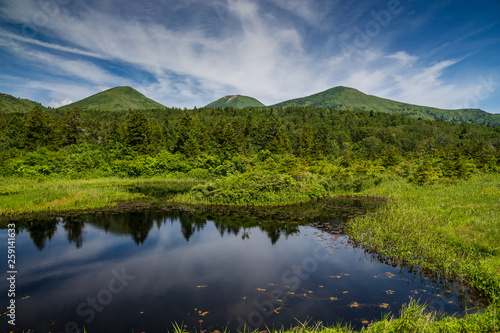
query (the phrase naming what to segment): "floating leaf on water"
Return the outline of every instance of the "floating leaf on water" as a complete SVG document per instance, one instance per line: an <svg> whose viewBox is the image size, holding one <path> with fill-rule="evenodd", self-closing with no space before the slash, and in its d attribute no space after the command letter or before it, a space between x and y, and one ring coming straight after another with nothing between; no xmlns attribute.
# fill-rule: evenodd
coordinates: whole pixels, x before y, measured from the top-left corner
<svg viewBox="0 0 500 333"><path fill-rule="evenodd" d="M319 288L323 288L325 286L319 285Z"/></svg>
<svg viewBox="0 0 500 333"><path fill-rule="evenodd" d="M210 312L207 311L205 312L199 313L200 316L205 316Z"/></svg>
<svg viewBox="0 0 500 333"><path fill-rule="evenodd" d="M289 291L288 294L293 295L296 293Z"/></svg>
<svg viewBox="0 0 500 333"><path fill-rule="evenodd" d="M345 276L349 276L351 274L346 273L342 274Z"/></svg>
<svg viewBox="0 0 500 333"><path fill-rule="evenodd" d="M451 304L455 302L452 300L453 301L449 301L448 304Z"/></svg>
<svg viewBox="0 0 500 333"><path fill-rule="evenodd" d="M200 285L198 286L196 287L198 288L205 288L209 285Z"/></svg>
<svg viewBox="0 0 500 333"><path fill-rule="evenodd" d="M364 319L360 321L362 322L360 323L365 324L369 324L369 321L365 319Z"/></svg>
<svg viewBox="0 0 500 333"><path fill-rule="evenodd" d="M333 301L337 301L340 300L336 297L330 297L329 299Z"/></svg>
<svg viewBox="0 0 500 333"><path fill-rule="evenodd" d="M244 299L242 300L246 300L247 296L244 296L240 298Z"/></svg>
<svg viewBox="0 0 500 333"><path fill-rule="evenodd" d="M143 310L142 312L141 310L140 314L144 314Z"/></svg>
<svg viewBox="0 0 500 333"><path fill-rule="evenodd" d="M331 278L340 278L342 277L338 275L336 276L328 276Z"/></svg>
<svg viewBox="0 0 500 333"><path fill-rule="evenodd" d="M22 300L29 299L30 297L31 296L26 296L22 298L20 299Z"/></svg>
<svg viewBox="0 0 500 333"><path fill-rule="evenodd" d="M388 308L389 306L389 304L387 303L383 303L379 304L379 307L382 308Z"/></svg>
<svg viewBox="0 0 500 333"><path fill-rule="evenodd" d="M262 291L260 292L266 291L266 289L260 288L256 288L257 291Z"/></svg>
<svg viewBox="0 0 500 333"><path fill-rule="evenodd" d="M391 290L387 290L385 291L387 295L391 295L395 293L395 291Z"/></svg>
<svg viewBox="0 0 500 333"><path fill-rule="evenodd" d="M348 305L350 308L358 308L360 305L356 302L354 302Z"/></svg>
<svg viewBox="0 0 500 333"><path fill-rule="evenodd" d="M343 294L345 294L349 293L349 291L343 291Z"/></svg>
<svg viewBox="0 0 500 333"><path fill-rule="evenodd" d="M388 278L392 278L396 276L396 275L390 272L386 272L385 274Z"/></svg>

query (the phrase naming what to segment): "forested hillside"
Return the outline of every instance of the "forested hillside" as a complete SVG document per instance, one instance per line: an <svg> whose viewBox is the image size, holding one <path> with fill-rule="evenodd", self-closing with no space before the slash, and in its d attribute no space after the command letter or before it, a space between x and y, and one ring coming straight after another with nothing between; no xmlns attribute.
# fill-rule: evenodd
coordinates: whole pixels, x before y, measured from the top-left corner
<svg viewBox="0 0 500 333"><path fill-rule="evenodd" d="M47 109L38 103L27 99L16 98L16 97L6 94L0 93L0 114L5 113L12 113L16 112L21 113L29 112L31 110L35 107L38 107L42 109Z"/></svg>
<svg viewBox="0 0 500 333"><path fill-rule="evenodd" d="M414 118L431 119L438 119L451 122L463 122L484 125L500 126L500 115L488 113L482 110L476 109L464 109L448 110L399 102L371 95L365 94L353 88L338 86L310 96L285 101L272 106L273 107L301 106L320 107L347 110L362 110L383 112L406 115Z"/></svg>
<svg viewBox="0 0 500 333"><path fill-rule="evenodd" d="M0 174L35 177L52 175L74 177L103 176L148 176L172 173L200 179L209 179L259 170L265 170L300 178L316 174L326 174L332 177L343 177L346 182L354 173L369 179L373 173L380 174L387 170L418 183L434 182L440 179L467 178L471 173L498 171L500 152L500 128L467 124L455 124L442 121L419 120L399 115L369 111L353 111L306 107L236 109L228 108L184 110L174 109L117 112L107 111L83 111L78 108L67 111L34 109L26 114L13 113L2 115L0 119Z"/></svg>
<svg viewBox="0 0 500 333"><path fill-rule="evenodd" d="M84 110L95 110L118 111L144 109L154 109L163 108L163 105L153 100L148 98L131 87L125 86L120 87L116 87L106 90L73 103L60 107L60 109L66 110L70 110L76 107L78 107Z"/></svg>
<svg viewBox="0 0 500 333"><path fill-rule="evenodd" d="M239 109L243 108L256 107L262 107L266 106L254 98L246 96L236 95L229 95L221 98L205 106L205 108L231 107Z"/></svg>

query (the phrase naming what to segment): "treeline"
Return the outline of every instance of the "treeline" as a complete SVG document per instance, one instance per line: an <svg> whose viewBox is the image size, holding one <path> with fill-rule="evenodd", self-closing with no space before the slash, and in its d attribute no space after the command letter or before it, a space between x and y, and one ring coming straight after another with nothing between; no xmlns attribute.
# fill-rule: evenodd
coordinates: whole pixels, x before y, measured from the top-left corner
<svg viewBox="0 0 500 333"><path fill-rule="evenodd" d="M303 173L361 167L368 168L390 169L413 181L425 183L441 178L463 178L475 172L497 172L500 158L500 127L495 127L448 123L440 120L430 121L371 111L351 111L305 107L239 109L228 108L183 110L174 108L170 109L121 112L83 111L77 108L70 111L44 110L37 107L27 114L0 114L0 174L4 176L59 176L78 177L101 176L150 176L170 173L187 174L192 177L208 179L231 174L239 174L261 168L297 176Z"/></svg>

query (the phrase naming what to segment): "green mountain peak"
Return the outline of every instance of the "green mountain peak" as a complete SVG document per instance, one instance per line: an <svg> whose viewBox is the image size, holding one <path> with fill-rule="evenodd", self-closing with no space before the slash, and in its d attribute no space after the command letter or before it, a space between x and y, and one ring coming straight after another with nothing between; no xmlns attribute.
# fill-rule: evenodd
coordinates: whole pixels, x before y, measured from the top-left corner
<svg viewBox="0 0 500 333"><path fill-rule="evenodd" d="M404 103L366 94L351 87L337 86L309 96L289 100L270 106L273 107L312 107L329 108L341 110L361 110L383 112L395 114L400 114L415 118L430 119L440 119L445 121L473 123L481 125L485 125L500 126L500 115L496 114L491 114L478 109L466 109L450 110Z"/></svg>
<svg viewBox="0 0 500 333"><path fill-rule="evenodd" d="M108 111L120 111L132 109L132 110L147 109L163 109L165 106L148 98L133 88L128 86L119 86L101 92L78 101L64 106L58 109L67 110L77 106L83 109L94 109Z"/></svg>
<svg viewBox="0 0 500 333"><path fill-rule="evenodd" d="M0 93L0 114L5 113L12 113L17 112L22 113L26 113L30 111L35 107L39 107L45 110L46 108L39 103L26 99L17 98L13 96L6 94Z"/></svg>
<svg viewBox="0 0 500 333"><path fill-rule="evenodd" d="M205 106L205 108L215 108L222 107L220 108L229 107L237 108L239 109L253 107L265 107L265 105L256 99L251 97L239 95L227 95Z"/></svg>

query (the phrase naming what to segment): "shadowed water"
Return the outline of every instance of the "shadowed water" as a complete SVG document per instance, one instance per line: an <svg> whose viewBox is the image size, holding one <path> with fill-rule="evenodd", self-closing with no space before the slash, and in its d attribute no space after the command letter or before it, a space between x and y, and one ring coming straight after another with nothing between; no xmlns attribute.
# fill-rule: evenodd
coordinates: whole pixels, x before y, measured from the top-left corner
<svg viewBox="0 0 500 333"><path fill-rule="evenodd" d="M76 326L82 333L84 326L88 332L165 332L175 322L191 330L223 331L226 327L232 330L297 325L297 320L332 324L342 320L358 328L390 311L396 312L412 297L421 299L435 309L458 315L463 314L466 306L471 307L478 305L460 286L433 282L404 269L378 262L373 256L353 246L341 230L347 218L326 216L310 218L300 224L254 220L253 224L239 214L209 215L183 211L148 211L132 213L104 213L31 222L24 224L16 238L17 269L16 296L16 331L33 329L37 332L76 332ZM11 332L14 328L7 324L8 317L0 316L1 332ZM7 241L7 230L1 230L2 248ZM9 287L3 278L0 287L4 292ZM7 271L5 259L1 265L3 272ZM6 307L7 298L2 298L2 308Z"/></svg>

